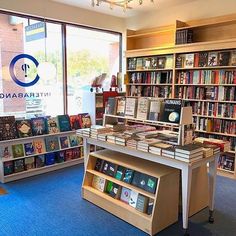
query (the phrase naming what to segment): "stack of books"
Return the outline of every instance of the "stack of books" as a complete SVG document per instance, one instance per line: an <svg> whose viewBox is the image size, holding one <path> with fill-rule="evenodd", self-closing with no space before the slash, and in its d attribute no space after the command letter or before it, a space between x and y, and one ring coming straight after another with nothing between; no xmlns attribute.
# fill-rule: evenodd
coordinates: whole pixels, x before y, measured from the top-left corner
<svg viewBox="0 0 236 236"><path fill-rule="evenodd" d="M187 144L189 145L181 146L176 147L175 152L175 159L180 160L186 162L192 162L203 158L203 147L201 145L197 144Z"/></svg>
<svg viewBox="0 0 236 236"><path fill-rule="evenodd" d="M173 146L169 144L167 144L160 142L161 143L151 144L149 147L149 152L157 155L162 155L162 150Z"/></svg>
<svg viewBox="0 0 236 236"><path fill-rule="evenodd" d="M151 138L149 139L145 139L138 141L137 145L137 149L143 151L148 152L149 150L149 145L150 145L160 142L160 141L159 139Z"/></svg>
<svg viewBox="0 0 236 236"><path fill-rule="evenodd" d="M160 131L154 130L150 131L141 132L136 134L139 138L143 139L147 139L157 137L159 132Z"/></svg>
<svg viewBox="0 0 236 236"><path fill-rule="evenodd" d="M76 134L81 136L90 137L90 128L82 128L84 129L80 129L76 131Z"/></svg>
<svg viewBox="0 0 236 236"><path fill-rule="evenodd" d="M122 146L126 146L126 142L131 138L131 136L123 133L117 133L119 134L115 134L115 144L122 145Z"/></svg>
<svg viewBox="0 0 236 236"><path fill-rule="evenodd" d="M103 134L111 131L111 128L102 126L100 125L92 125L90 129L90 134L91 138L95 138L96 139L98 138L98 134Z"/></svg>
<svg viewBox="0 0 236 236"><path fill-rule="evenodd" d="M138 142L142 139L135 137L130 139L129 139L126 144L128 145L126 146L134 149L137 149L137 146Z"/></svg>
<svg viewBox="0 0 236 236"><path fill-rule="evenodd" d="M171 158L175 158L175 148L171 146L172 147L168 147L164 149L162 149L162 156L168 157Z"/></svg>
<svg viewBox="0 0 236 236"><path fill-rule="evenodd" d="M118 123L116 124L106 124L105 127L110 128L112 131L117 132L124 131L126 128L125 124L121 123L123 124Z"/></svg>
<svg viewBox="0 0 236 236"><path fill-rule="evenodd" d="M214 148L206 147L203 146L203 157L206 158L212 156L214 154L213 149Z"/></svg>

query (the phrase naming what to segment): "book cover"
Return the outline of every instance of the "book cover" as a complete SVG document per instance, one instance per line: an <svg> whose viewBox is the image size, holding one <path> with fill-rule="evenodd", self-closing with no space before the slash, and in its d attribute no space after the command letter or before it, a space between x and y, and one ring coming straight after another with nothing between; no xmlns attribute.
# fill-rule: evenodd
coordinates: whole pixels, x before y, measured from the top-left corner
<svg viewBox="0 0 236 236"><path fill-rule="evenodd" d="M156 121L160 119L161 108L161 104L162 104L161 100L156 100L152 99L151 101L150 99L150 106L148 120L151 120Z"/></svg>
<svg viewBox="0 0 236 236"><path fill-rule="evenodd" d="M158 57L157 60L157 68L162 69L164 69L166 65L166 57Z"/></svg>
<svg viewBox="0 0 236 236"><path fill-rule="evenodd" d="M68 161L73 159L73 153L72 149L68 149L66 150L65 151L65 161Z"/></svg>
<svg viewBox="0 0 236 236"><path fill-rule="evenodd" d="M83 128L90 128L91 126L91 118L89 114L87 113L81 113L83 114L79 114L80 123L80 127Z"/></svg>
<svg viewBox="0 0 236 236"><path fill-rule="evenodd" d="M102 192L104 192L106 188L106 180L104 178L94 175L93 178L92 183L92 187Z"/></svg>
<svg viewBox="0 0 236 236"><path fill-rule="evenodd" d="M154 200L150 198L149 199L147 209L147 214L150 215L151 215L153 210L154 204Z"/></svg>
<svg viewBox="0 0 236 236"><path fill-rule="evenodd" d="M5 176L9 175L14 173L14 168L13 161L8 161L3 163L4 175Z"/></svg>
<svg viewBox="0 0 236 236"><path fill-rule="evenodd" d="M35 150L33 144L33 142L27 142L29 143L24 143L25 156L26 155L27 156L35 154Z"/></svg>
<svg viewBox="0 0 236 236"><path fill-rule="evenodd" d="M157 178L147 175L146 180L147 180L146 182L146 186L145 184L144 189L148 192L156 194L155 193L157 185Z"/></svg>
<svg viewBox="0 0 236 236"><path fill-rule="evenodd" d="M96 161L95 165L94 170L101 172L103 168L103 166L104 160L103 160L99 158L97 158Z"/></svg>
<svg viewBox="0 0 236 236"><path fill-rule="evenodd" d="M145 57L147 58L143 58L143 65L144 69L150 69L151 67L152 58L150 57Z"/></svg>
<svg viewBox="0 0 236 236"><path fill-rule="evenodd" d="M116 179L121 180L122 180L125 172L125 167L119 166L118 166L115 176Z"/></svg>
<svg viewBox="0 0 236 236"><path fill-rule="evenodd" d="M218 55L218 65L221 66L227 66L229 65L230 57L230 51L226 51L224 52L219 52Z"/></svg>
<svg viewBox="0 0 236 236"><path fill-rule="evenodd" d="M14 173L16 173L21 172L25 170L24 163L24 159L20 159L16 160L13 162L14 166Z"/></svg>
<svg viewBox="0 0 236 236"><path fill-rule="evenodd" d="M63 149L70 147L69 146L69 141L67 136L60 136L59 138L60 144L60 148Z"/></svg>
<svg viewBox="0 0 236 236"><path fill-rule="evenodd" d="M130 117L134 117L134 118L136 117L137 105L137 98L127 97L126 99L125 112L125 116Z"/></svg>
<svg viewBox="0 0 236 236"><path fill-rule="evenodd" d="M184 63L184 55L177 55L176 58L176 68L182 68Z"/></svg>
<svg viewBox="0 0 236 236"><path fill-rule="evenodd" d="M218 58L218 53L216 52L209 52L208 57L208 66L217 66Z"/></svg>
<svg viewBox="0 0 236 236"><path fill-rule="evenodd" d="M106 187L106 192L112 197L118 199L120 194L120 186L118 184L111 182L113 181L108 181Z"/></svg>
<svg viewBox="0 0 236 236"><path fill-rule="evenodd" d="M134 172L131 184L137 187L139 187L140 183L141 173L137 171L134 171Z"/></svg>
<svg viewBox="0 0 236 236"><path fill-rule="evenodd" d="M65 161L65 151L60 151L56 153L55 159L56 163L60 163Z"/></svg>
<svg viewBox="0 0 236 236"><path fill-rule="evenodd" d="M147 212L148 201L148 197L144 196L145 195L138 194L137 202L136 205L136 209L139 211L144 213Z"/></svg>
<svg viewBox="0 0 236 236"><path fill-rule="evenodd" d="M129 204L130 197L131 193L131 190L127 188L123 187L122 187L121 191L120 200L125 203L128 204Z"/></svg>
<svg viewBox="0 0 236 236"><path fill-rule="evenodd" d="M230 59L230 65L232 66L236 66L236 50L232 50L231 52Z"/></svg>
<svg viewBox="0 0 236 236"><path fill-rule="evenodd" d="M180 146L176 147L175 151L181 153L186 154L190 154L190 155L195 153L200 152L203 150L202 146L196 143L197 144L188 144L184 146Z"/></svg>
<svg viewBox="0 0 236 236"><path fill-rule="evenodd" d="M51 165L55 164L55 155L57 155L53 152L49 153L46 153L45 156L45 163L46 167L47 165Z"/></svg>
<svg viewBox="0 0 236 236"><path fill-rule="evenodd" d="M187 68L193 68L194 66L194 53L190 53L192 54L186 54L185 56L185 60L184 67Z"/></svg>
<svg viewBox="0 0 236 236"><path fill-rule="evenodd" d="M70 115L69 118L70 120L71 130L76 130L81 128L80 125L80 119L78 115Z"/></svg>
<svg viewBox="0 0 236 236"><path fill-rule="evenodd" d="M16 145L12 145L12 150L13 156L14 158L23 157L24 155L24 149L23 144L14 144Z"/></svg>
<svg viewBox="0 0 236 236"><path fill-rule="evenodd" d="M112 177L114 177L117 169L117 165L113 163L109 163L106 173L108 175Z"/></svg>
<svg viewBox="0 0 236 236"><path fill-rule="evenodd" d="M180 122L181 112L182 105L182 101L178 99L166 99L164 103L164 106L163 111L161 117L161 121L166 122L174 123L178 124Z"/></svg>
<svg viewBox="0 0 236 236"><path fill-rule="evenodd" d="M129 201L129 205L134 208L136 208L138 196L138 192L137 192L133 190L131 190Z"/></svg>
<svg viewBox="0 0 236 236"><path fill-rule="evenodd" d="M142 97L138 99L137 115L137 119L146 120L147 120L150 104L150 99L145 97Z"/></svg>
<svg viewBox="0 0 236 236"><path fill-rule="evenodd" d="M104 161L102 171L102 173L107 174L108 169L110 162L106 161Z"/></svg>
<svg viewBox="0 0 236 236"><path fill-rule="evenodd" d="M172 69L173 67L173 56L171 55L167 55L166 58L165 68L168 69Z"/></svg>
<svg viewBox="0 0 236 236"><path fill-rule="evenodd" d="M59 115L57 116L60 133L61 132L71 131L70 119L68 115Z"/></svg>
<svg viewBox="0 0 236 236"><path fill-rule="evenodd" d="M13 116L3 116L5 117L0 117L0 141L3 140L8 140L17 138L16 126L15 125L15 117Z"/></svg>
<svg viewBox="0 0 236 236"><path fill-rule="evenodd" d="M200 67L204 67L208 66L208 52L200 52L199 55L199 62L198 66Z"/></svg>
<svg viewBox="0 0 236 236"><path fill-rule="evenodd" d="M125 112L125 110L126 98L124 97L117 97L117 108L116 115L120 116L124 116Z"/></svg>
<svg viewBox="0 0 236 236"><path fill-rule="evenodd" d="M58 121L56 117L48 117L47 119L48 129L48 133L51 134L55 133L59 133L59 128Z"/></svg>
<svg viewBox="0 0 236 236"><path fill-rule="evenodd" d="M59 150L59 146L58 137L56 136L47 136L49 137L45 137L45 140L46 152L50 152Z"/></svg>
<svg viewBox="0 0 236 236"><path fill-rule="evenodd" d="M157 57L151 57L150 64L150 69L156 69L157 67Z"/></svg>
<svg viewBox="0 0 236 236"><path fill-rule="evenodd" d="M136 65L136 70L141 70L145 67L144 66L143 58L137 58Z"/></svg>
<svg viewBox="0 0 236 236"><path fill-rule="evenodd" d="M75 147L79 145L81 145L81 138L80 138L76 135L70 135L69 138L70 147Z"/></svg>
<svg viewBox="0 0 236 236"><path fill-rule="evenodd" d="M25 159L25 170L35 169L33 168L35 168L35 157L28 157L26 158Z"/></svg>
<svg viewBox="0 0 236 236"><path fill-rule="evenodd" d="M117 99L114 97L109 97L107 102L105 106L105 112L106 114L110 114L115 115L116 113L116 105Z"/></svg>
<svg viewBox="0 0 236 236"><path fill-rule="evenodd" d="M16 120L16 127L19 139L20 138L28 137L32 136L31 121L28 119L24 119L26 120Z"/></svg>
<svg viewBox="0 0 236 236"><path fill-rule="evenodd" d="M43 138L38 138L40 139L34 139L33 142L34 147L36 155L37 154L45 153L46 151L44 140Z"/></svg>
<svg viewBox="0 0 236 236"><path fill-rule="evenodd" d="M136 58L128 58L127 60L128 70L135 70L136 68Z"/></svg>
<svg viewBox="0 0 236 236"><path fill-rule="evenodd" d="M76 159L81 157L80 151L80 147L75 147L77 148L73 148L72 151L72 159Z"/></svg>
<svg viewBox="0 0 236 236"><path fill-rule="evenodd" d="M124 173L123 180L123 181L127 183L131 183L132 181L133 176L134 172L134 170L130 169L127 168Z"/></svg>
<svg viewBox="0 0 236 236"><path fill-rule="evenodd" d="M4 145L0 145L0 160L1 158L5 158L7 159L13 157L12 149L11 145L5 144Z"/></svg>
<svg viewBox="0 0 236 236"><path fill-rule="evenodd" d="M45 117L39 117L35 118L31 118L32 132L34 136L39 135L47 134L47 123Z"/></svg>
<svg viewBox="0 0 236 236"><path fill-rule="evenodd" d="M37 155L39 156L35 156L35 167L38 168L45 166L45 155Z"/></svg>

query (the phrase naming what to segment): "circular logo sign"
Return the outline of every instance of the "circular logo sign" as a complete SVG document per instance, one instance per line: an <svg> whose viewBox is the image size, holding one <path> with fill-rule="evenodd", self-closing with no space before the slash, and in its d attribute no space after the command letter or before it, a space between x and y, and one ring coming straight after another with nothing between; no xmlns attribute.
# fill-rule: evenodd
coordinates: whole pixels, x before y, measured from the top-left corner
<svg viewBox="0 0 236 236"><path fill-rule="evenodd" d="M18 79L15 74L14 69L15 65L18 60L23 59L25 58L30 60L34 63L37 68L39 64L37 60L32 56L28 54L20 54L16 56L12 59L12 60L9 67L9 71L12 79L13 79L15 83L19 85L19 86L26 87L32 86L38 82L39 78L40 78L38 74L36 76L31 82L23 82ZM24 64L23 64L22 67L22 71L24 67L26 70L28 65Z"/></svg>

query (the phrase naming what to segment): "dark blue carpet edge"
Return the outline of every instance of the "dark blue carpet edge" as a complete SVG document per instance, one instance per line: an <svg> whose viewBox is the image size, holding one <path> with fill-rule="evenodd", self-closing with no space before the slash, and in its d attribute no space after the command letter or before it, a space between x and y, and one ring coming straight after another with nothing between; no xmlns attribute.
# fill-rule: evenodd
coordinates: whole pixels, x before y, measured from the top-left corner
<svg viewBox="0 0 236 236"><path fill-rule="evenodd" d="M100 208L81 198L81 187L83 176L83 164L72 167L5 184L1 184L8 192L8 194L0 196L0 235L3 236L54 235L68 235L72 236L83 235L106 235L121 236L125 235L132 236L147 235L147 234ZM217 180L215 202L215 223L210 225L207 221L208 217L208 210L207 208L190 218L189 225L189 231L192 236L206 235L227 236L236 235L236 181L226 178L218 176ZM175 236L182 235L182 220L180 215L179 221L161 232L157 235L164 236Z"/></svg>

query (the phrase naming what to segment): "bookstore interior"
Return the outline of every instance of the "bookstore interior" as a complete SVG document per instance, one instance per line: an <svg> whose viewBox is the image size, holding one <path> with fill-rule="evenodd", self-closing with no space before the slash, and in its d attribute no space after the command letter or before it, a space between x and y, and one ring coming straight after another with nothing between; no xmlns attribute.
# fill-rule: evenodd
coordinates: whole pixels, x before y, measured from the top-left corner
<svg viewBox="0 0 236 236"><path fill-rule="evenodd" d="M235 235L235 205L231 196L235 194L236 160L236 14L229 14L213 17L182 21L180 17L170 24L133 30L123 26L123 31L87 26L45 16L23 12L5 2L0 8L0 126L0 203L4 219L0 235L47 235L45 231L56 228L55 235L65 235L61 225L66 218L80 218L71 227L71 235L122 235ZM144 8L146 2L155 5L155 1L141 1L132 8L129 4L135 1L92 1L88 1L90 14L107 15L93 11L108 6L108 11L122 10L123 15L139 6ZM35 200L39 205L32 212L33 217L57 217L53 225L38 223L27 231L28 225L14 225L17 220L26 216L28 207L34 208ZM47 201L54 205L54 193L58 206L44 209L41 198L47 196ZM56 5L72 11L75 7L64 5L55 1L52 6ZM86 220L98 226L99 232L94 231ZM20 208L14 209L12 204L25 205L26 210ZM112 222L110 226L102 218ZM37 184L42 188L42 193L38 189ZM60 178L64 187L60 188ZM221 225L227 220L226 226Z"/></svg>

